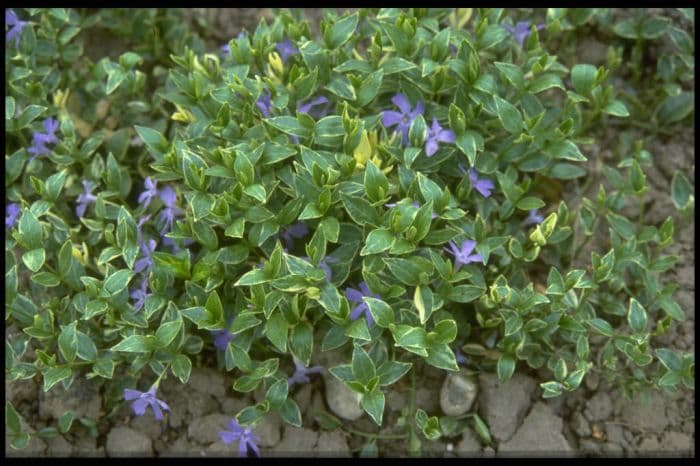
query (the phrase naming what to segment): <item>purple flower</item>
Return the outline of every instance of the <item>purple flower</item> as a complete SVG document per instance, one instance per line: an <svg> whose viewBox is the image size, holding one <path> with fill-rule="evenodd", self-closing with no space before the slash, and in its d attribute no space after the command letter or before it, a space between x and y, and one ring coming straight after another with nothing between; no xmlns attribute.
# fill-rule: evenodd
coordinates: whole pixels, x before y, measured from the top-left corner
<svg viewBox="0 0 700 466"><path fill-rule="evenodd" d="M140 218L137 224L137 241L141 242L142 240L142 233L143 225L149 220L150 220L151 215L145 215L141 217Z"/></svg>
<svg viewBox="0 0 700 466"><path fill-rule="evenodd" d="M397 206L397 203L389 203L385 204L386 207L393 208ZM418 201L415 201L411 204L417 209L421 207ZM438 217L438 216L435 212L431 213L431 218L434 219Z"/></svg>
<svg viewBox="0 0 700 466"><path fill-rule="evenodd" d="M439 124L436 118L433 118L432 127L428 129L428 133L425 144L425 151L427 156L430 157L438 151L438 142L453 143L456 141L456 134L451 130L442 128Z"/></svg>
<svg viewBox="0 0 700 466"><path fill-rule="evenodd" d="M467 365L469 362L469 358L463 354L459 346L457 346L454 352L456 361L458 364Z"/></svg>
<svg viewBox="0 0 700 466"><path fill-rule="evenodd" d="M477 253L472 254L476 246L476 241L472 240L467 240L462 243L461 248L458 248L456 244L451 240L448 244L451 248L443 248L448 252L455 256L455 263L454 261L455 270L459 269L461 265L466 265L473 262L484 262L482 256Z"/></svg>
<svg viewBox="0 0 700 466"><path fill-rule="evenodd" d="M478 179L477 175L478 175L477 171L472 167L468 171L471 184L473 188L474 188L486 198L490 197L491 193L495 186L492 180L488 179ZM461 165L459 167L462 172L466 174L467 170Z"/></svg>
<svg viewBox="0 0 700 466"><path fill-rule="evenodd" d="M327 283L331 281L332 273L328 262L334 262L337 260L331 256L327 256L319 261L318 266L320 268L324 271ZM311 259L307 256L300 257L305 260L311 264Z"/></svg>
<svg viewBox="0 0 700 466"><path fill-rule="evenodd" d="M352 288L346 288L346 295L347 299L353 302L360 303L350 312L350 319L354 321L359 317L361 313L364 313L368 324L370 327L374 325L374 320L368 307L362 298L365 297L370 297L378 299L382 299L380 295L371 292L366 282L363 281L359 283L360 290Z"/></svg>
<svg viewBox="0 0 700 466"><path fill-rule="evenodd" d="M147 293L148 283L147 277L144 277L140 287L135 289L131 290L129 296L135 301L133 305L136 312L140 311L143 307L145 303L146 298L151 294Z"/></svg>
<svg viewBox="0 0 700 466"><path fill-rule="evenodd" d="M281 231L279 235L284 241L287 249L292 249L294 245L294 238L302 238L309 233L309 229L303 222L298 222L291 225L287 228Z"/></svg>
<svg viewBox="0 0 700 466"><path fill-rule="evenodd" d="M177 252L181 249L178 245L174 239L167 237L163 237L163 245L166 246L171 247L173 248L173 252ZM194 242L195 241L190 238L182 238L184 248L185 247L186 247L194 243Z"/></svg>
<svg viewBox="0 0 700 466"><path fill-rule="evenodd" d="M537 209L531 209L529 213L528 217L525 218L522 224L525 226L530 225L534 225L542 223L544 221L544 217L538 214L537 213Z"/></svg>
<svg viewBox="0 0 700 466"><path fill-rule="evenodd" d="M223 56L230 55L231 51L230 52L230 47L228 43L226 43L226 44L220 47L221 53Z"/></svg>
<svg viewBox="0 0 700 466"><path fill-rule="evenodd" d="M32 145L26 150L33 155L29 161L31 161L38 156L42 155L46 155L50 153L50 149L45 146L48 144L56 143L60 142L55 133L58 128L58 121L52 117L50 117L43 121L43 126L46 132L47 133L37 132L33 132L32 139Z"/></svg>
<svg viewBox="0 0 700 466"><path fill-rule="evenodd" d="M84 192L80 194L77 198L78 205L76 207L76 214L81 218L84 216L86 208L90 203L94 203L97 199L96 195L90 194L94 186L93 182L86 180L81 180L84 188Z"/></svg>
<svg viewBox="0 0 700 466"><path fill-rule="evenodd" d="M259 438L249 427L244 428L238 424L238 422L233 418L228 425L229 430L221 431L219 433L220 439L224 444L228 445L237 440L239 441L238 450L238 457L245 457L249 447L257 457L261 456L258 448Z"/></svg>
<svg viewBox="0 0 700 466"><path fill-rule="evenodd" d="M294 374L288 380L288 384L290 388L296 383L301 384L309 383L310 380L307 374L322 373L324 369L322 366L315 366L308 368L301 362L294 358L295 370Z"/></svg>
<svg viewBox="0 0 700 466"><path fill-rule="evenodd" d="M234 335L230 332L228 328L220 330L215 330L209 331L214 339L214 343L215 347L222 351L226 351L229 342L233 339Z"/></svg>
<svg viewBox="0 0 700 466"><path fill-rule="evenodd" d="M6 205L6 213L5 224L7 230L13 228L18 218L21 211L20 205L17 203L11 203Z"/></svg>
<svg viewBox="0 0 700 466"><path fill-rule="evenodd" d="M299 54L299 50L296 48L291 40L287 38L284 41L277 44L276 47L277 50L283 63L285 63L290 57L294 55Z"/></svg>
<svg viewBox="0 0 700 466"><path fill-rule="evenodd" d="M170 410L167 404L154 396L157 388L154 384L147 392L141 392L137 390L129 389L124 389L124 398L126 401L135 400L132 404L133 413L137 416L142 416L145 412L148 405L150 405L153 411L156 420L163 420L163 414L161 409L168 411Z"/></svg>
<svg viewBox="0 0 700 466"><path fill-rule="evenodd" d="M328 100L325 96L320 96L306 103L300 102L297 105L297 113L306 113L310 115L316 119L319 119L327 115L328 110L327 105L320 109L316 109L312 108L318 106L328 104Z"/></svg>
<svg viewBox="0 0 700 466"><path fill-rule="evenodd" d="M266 89L264 94L260 95L255 104L259 108L265 118L270 117L271 107L271 95L270 90Z"/></svg>
<svg viewBox="0 0 700 466"><path fill-rule="evenodd" d="M409 101L404 94L400 93L392 97L392 101L400 110L400 112L389 110L383 112L382 117L382 122L383 126L388 127L396 126L396 130L402 134L402 142L404 146L408 145L408 134L411 124L416 117L424 113L424 106L423 102L418 102L412 111Z"/></svg>
<svg viewBox="0 0 700 466"><path fill-rule="evenodd" d="M156 187L157 182L150 177L147 177L144 181L144 191L139 194L138 201L139 204L143 204L144 208L147 208L151 201L153 197L157 195L158 191Z"/></svg>
<svg viewBox="0 0 700 466"><path fill-rule="evenodd" d="M515 28L507 24L502 24L503 27L522 48L524 42L531 32L531 21L521 21L516 23ZM537 30L540 30L544 28L544 24L537 25Z"/></svg>
<svg viewBox="0 0 700 466"><path fill-rule="evenodd" d="M173 223L176 217L183 214L182 210L175 206L176 198L176 193L170 186L166 186L160 190L159 196L165 207L161 212L159 216L160 220L164 223L160 233L162 237L168 230L172 229Z"/></svg>
<svg viewBox="0 0 700 466"><path fill-rule="evenodd" d="M6 34L6 42L14 41L15 46L19 46L19 42L21 34L23 29L29 22L19 20L15 12L11 9L5 9L5 19L7 26L10 26L10 30Z"/></svg>
<svg viewBox="0 0 700 466"><path fill-rule="evenodd" d="M144 270L148 273L154 264L151 254L155 249L157 243L154 239L150 239L147 243L141 242L140 247L144 257L136 261L134 266L134 270L137 274Z"/></svg>

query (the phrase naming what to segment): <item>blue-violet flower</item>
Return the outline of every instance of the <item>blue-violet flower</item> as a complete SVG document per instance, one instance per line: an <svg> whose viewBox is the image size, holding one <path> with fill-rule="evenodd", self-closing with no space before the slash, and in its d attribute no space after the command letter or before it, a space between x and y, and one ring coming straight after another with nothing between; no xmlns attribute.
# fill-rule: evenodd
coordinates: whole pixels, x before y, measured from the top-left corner
<svg viewBox="0 0 700 466"><path fill-rule="evenodd" d="M400 112L389 110L383 112L382 117L382 123L384 127L389 127L396 126L396 130L402 134L402 142L404 146L409 144L408 135L411 124L416 117L424 113L424 106L423 102L418 102L412 111L409 101L404 94L400 93L392 97L392 103L398 107Z"/></svg>
<svg viewBox="0 0 700 466"><path fill-rule="evenodd" d="M514 27L507 24L502 24L502 26L522 48L524 42L531 33L531 21L518 21ZM544 28L544 24L537 25L537 30L540 30Z"/></svg>
<svg viewBox="0 0 700 466"><path fill-rule="evenodd" d="M23 29L28 23L27 21L23 21L19 20L15 12L11 9L5 9L5 20L7 25L11 28L6 34L6 40L8 43L14 40L15 46L18 46L21 35Z"/></svg>
<svg viewBox="0 0 700 466"><path fill-rule="evenodd" d="M454 266L456 271L462 265L466 265L475 262L483 262L482 256L477 253L472 254L476 246L476 241L472 240L465 240L459 248L453 241L449 241L450 248L443 248L448 252L455 256Z"/></svg>
<svg viewBox="0 0 700 466"><path fill-rule="evenodd" d="M235 419L232 419L228 425L229 430L221 431L219 433L220 438L224 444L228 445L237 440L238 440L238 457L245 457L249 447L255 455L259 457L260 453L258 445L259 439L257 435L253 433L250 427L242 428Z"/></svg>
<svg viewBox="0 0 700 466"><path fill-rule="evenodd" d="M299 50L295 47L292 41L288 38L281 42L276 45L276 49L278 52L283 63L285 63L290 57L294 55L299 54Z"/></svg>
<svg viewBox="0 0 700 466"><path fill-rule="evenodd" d="M18 218L21 211L20 205L17 203L11 203L6 205L6 214L5 223L6 229L11 229L16 223Z"/></svg>
<svg viewBox="0 0 700 466"><path fill-rule="evenodd" d="M346 288L346 295L347 299L358 304L350 313L350 319L354 321L364 312L368 324L370 327L374 325L374 320L368 307L362 298L365 297L370 297L378 299L381 299L380 294L372 293L365 281L359 283L360 290L352 288Z"/></svg>
<svg viewBox="0 0 700 466"><path fill-rule="evenodd" d="M288 379L288 384L290 388L295 384L305 384L311 382L307 374L322 373L324 369L323 367L318 365L308 368L304 366L302 362L294 358L295 370L294 374Z"/></svg>
<svg viewBox="0 0 700 466"><path fill-rule="evenodd" d="M523 224L524 226L531 225L536 225L541 223L545 220L543 216L538 214L536 209L531 209L528 216L524 219Z"/></svg>
<svg viewBox="0 0 700 466"><path fill-rule="evenodd" d="M136 416L141 416L145 413L147 406L151 406L156 420L163 420L163 414L161 409L168 411L170 410L167 404L155 396L157 387L154 385L146 392L141 392L137 390L129 389L124 389L124 399L127 401L133 400L132 407L133 411Z"/></svg>
<svg viewBox="0 0 700 466"><path fill-rule="evenodd" d="M96 195L90 194L95 184L93 182L86 180L81 180L84 188L84 192L80 194L77 198L78 205L76 207L76 213L81 219L84 215L87 207L90 203L94 203L97 199Z"/></svg>
<svg viewBox="0 0 700 466"><path fill-rule="evenodd" d="M432 127L428 129L428 132L425 144L425 151L427 156L430 157L436 153L439 147L438 142L453 143L456 141L456 134L451 130L442 128L438 123L437 118L433 118Z"/></svg>

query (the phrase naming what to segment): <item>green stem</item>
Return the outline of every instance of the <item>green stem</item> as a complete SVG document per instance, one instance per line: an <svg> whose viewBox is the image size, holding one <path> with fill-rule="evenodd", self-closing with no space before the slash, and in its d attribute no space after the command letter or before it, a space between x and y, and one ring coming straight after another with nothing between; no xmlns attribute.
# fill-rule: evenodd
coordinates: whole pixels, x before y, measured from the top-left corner
<svg viewBox="0 0 700 466"><path fill-rule="evenodd" d="M406 439L408 436L408 434L388 434L370 433L357 430L347 427L342 428L347 432L351 434L357 435L375 440L397 440Z"/></svg>

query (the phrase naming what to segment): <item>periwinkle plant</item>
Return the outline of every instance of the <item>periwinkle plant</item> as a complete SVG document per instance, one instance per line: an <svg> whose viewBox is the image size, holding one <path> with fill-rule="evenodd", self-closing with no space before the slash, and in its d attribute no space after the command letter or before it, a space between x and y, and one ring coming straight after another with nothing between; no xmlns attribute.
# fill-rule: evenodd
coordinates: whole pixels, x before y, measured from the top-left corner
<svg viewBox="0 0 700 466"><path fill-rule="evenodd" d="M607 67L572 63L552 46L566 39L559 31L578 24L564 8L522 15L499 9L384 9L342 14L325 12L321 38L312 38L307 24L286 11L213 51L179 21L177 10L125 12L30 8L7 10L6 115L6 323L23 330L7 342L7 381L40 377L45 392L85 376L124 396L109 404L130 402L136 416L151 408L157 420L176 403L156 397L157 384L173 376L185 385L202 352L213 351L220 369L232 375L234 391L262 393L260 402L240 410L218 437L226 444L235 444L239 455L262 454L255 427L274 411L289 425L302 426L295 385L316 382L310 375L326 371L356 393L363 411L379 426L384 422L385 394L398 382L415 390L415 376L427 364L449 374L463 365L474 371L495 371L504 384L516 370L539 369L545 398L578 389L589 371L600 371L629 394L643 389L693 387L694 356L655 345L654 338L685 317L660 275L676 261L661 251L673 242L674 219L652 226L619 214L619 200L626 195L643 199L646 187L642 149L619 165L604 167L613 188L599 189L597 198L573 206L555 188L589 176L580 142L595 140L601 119L625 126L629 102L612 87ZM106 57L96 65L83 56L84 25L109 20L117 27L131 28L137 14L144 29L162 31L114 61ZM429 437L460 434L469 423L426 419L416 410L402 426L415 448L418 431ZM691 183L681 174L674 176L673 199L679 210L689 211L694 201ZM13 448L27 443L11 404L7 420ZM588 257L579 256L594 231L605 231L607 246ZM692 112L679 105L678 120L670 117L666 96L656 106L660 120L687 123ZM145 393L132 388L154 377L158 381ZM544 38L532 33L539 21L548 22ZM321 368L319 354L330 354L334 364Z"/></svg>

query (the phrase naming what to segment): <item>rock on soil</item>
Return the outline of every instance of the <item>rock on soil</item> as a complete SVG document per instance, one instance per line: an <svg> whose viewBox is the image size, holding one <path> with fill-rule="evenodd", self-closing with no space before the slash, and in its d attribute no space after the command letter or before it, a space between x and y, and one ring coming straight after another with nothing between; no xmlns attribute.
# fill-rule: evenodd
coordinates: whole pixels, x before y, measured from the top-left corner
<svg viewBox="0 0 700 466"><path fill-rule="evenodd" d="M571 455L574 451L562 433L563 423L562 419L552 413L551 408L542 402L537 402L523 423L510 440L499 445L499 455L504 454L533 453L539 456L546 455L556 456Z"/></svg>
<svg viewBox="0 0 700 466"><path fill-rule="evenodd" d="M463 432L463 436L460 442L454 447L453 452L460 457L468 457L481 456L482 446L476 434L470 429L468 429Z"/></svg>
<svg viewBox="0 0 700 466"><path fill-rule="evenodd" d="M86 417L94 419L98 419L100 413L102 402L102 398L94 381L81 378L76 378L67 391L60 385L54 386L49 392L39 391L39 415L42 420L55 419L59 418L68 411L74 411L75 418Z"/></svg>
<svg viewBox="0 0 700 466"><path fill-rule="evenodd" d="M609 418L613 411L613 406L609 395L604 392L599 392L592 397L587 403L584 413L587 419L592 422L605 420Z"/></svg>
<svg viewBox="0 0 700 466"><path fill-rule="evenodd" d="M223 399L226 394L226 385L224 376L221 372L214 369L206 368L193 368L187 385L187 389L211 395L217 399Z"/></svg>
<svg viewBox="0 0 700 466"><path fill-rule="evenodd" d="M309 429L299 428L291 426L285 426L283 440L270 450L265 456L309 456L316 445L319 437L319 433Z"/></svg>
<svg viewBox="0 0 700 466"><path fill-rule="evenodd" d="M128 427L119 426L111 430L107 437L106 450L108 457L119 457L142 456L149 457L153 455L152 443L151 439L137 431Z"/></svg>
<svg viewBox="0 0 700 466"><path fill-rule="evenodd" d="M258 424L253 430L260 440L259 445L261 447L272 447L280 441L281 435L281 427L282 421L278 413L273 412L264 416Z"/></svg>
<svg viewBox="0 0 700 466"><path fill-rule="evenodd" d="M640 399L636 399L631 401L621 397L619 405L620 407L620 416L622 421L637 429L661 433L669 424L666 414L666 409L669 401L662 393L652 392L650 398L649 403L645 403Z"/></svg>
<svg viewBox="0 0 700 466"><path fill-rule="evenodd" d="M480 395L480 414L489 427L492 436L500 443L510 439L522 420L530 405L531 394L537 385L529 376L517 373L504 385L499 384L497 374L479 374Z"/></svg>
<svg viewBox="0 0 700 466"><path fill-rule="evenodd" d="M446 376L442 387L440 391L440 406L445 414L451 416L458 416L465 413L470 409L474 402L477 394L478 388L477 384L473 377L463 368L457 373L451 373Z"/></svg>
<svg viewBox="0 0 700 466"><path fill-rule="evenodd" d="M313 456L344 457L351 457L351 453L348 446L347 440L342 432L338 431L329 432L323 431L319 436L316 447L313 450Z"/></svg>
<svg viewBox="0 0 700 466"><path fill-rule="evenodd" d="M218 433L227 429L227 425L231 418L232 417L226 415L215 413L203 417L197 418L190 422L188 428L188 436L191 441L197 442L203 445L208 445L219 440L219 436Z"/></svg>
<svg viewBox="0 0 700 466"><path fill-rule="evenodd" d="M325 387L325 393L328 406L333 413L342 418L348 420L355 420L361 417L364 412L359 405L360 395L350 389L342 382L333 376L324 372L323 375Z"/></svg>

